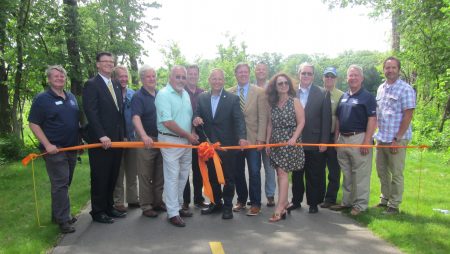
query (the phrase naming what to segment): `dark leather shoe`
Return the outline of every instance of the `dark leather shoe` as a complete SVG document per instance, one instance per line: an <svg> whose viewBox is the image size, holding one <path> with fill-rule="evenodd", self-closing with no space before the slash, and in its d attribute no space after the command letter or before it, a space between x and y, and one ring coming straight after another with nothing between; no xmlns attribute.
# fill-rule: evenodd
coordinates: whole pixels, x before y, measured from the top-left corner
<svg viewBox="0 0 450 254"><path fill-rule="evenodd" d="M210 204L203 201L201 202L194 203L194 205L196 208L205 209L203 208L208 208Z"/></svg>
<svg viewBox="0 0 450 254"><path fill-rule="evenodd" d="M273 207L275 206L275 202L274 197L267 197L267 207Z"/></svg>
<svg viewBox="0 0 450 254"><path fill-rule="evenodd" d="M171 224L178 227L185 227L185 223L181 217L179 216L175 216L173 217L172 217L168 219Z"/></svg>
<svg viewBox="0 0 450 254"><path fill-rule="evenodd" d="M118 210L114 208L112 209L106 213L109 217L116 218L122 218L126 217L127 213L125 212L118 211Z"/></svg>
<svg viewBox="0 0 450 254"><path fill-rule="evenodd" d="M182 207L180 208L183 210L187 210L185 211L189 210L189 203L183 203Z"/></svg>
<svg viewBox="0 0 450 254"><path fill-rule="evenodd" d="M180 209L179 211L180 217L192 217L193 215L193 213L187 210Z"/></svg>
<svg viewBox="0 0 450 254"><path fill-rule="evenodd" d="M155 211L162 212L166 212L167 210L166 205L163 203L157 206L154 206L153 209Z"/></svg>
<svg viewBox="0 0 450 254"><path fill-rule="evenodd" d="M77 222L77 218L72 216L71 216L69 221L68 222L69 224L73 224ZM59 224L57 220L52 215L52 220L51 218L52 223L57 224Z"/></svg>
<svg viewBox="0 0 450 254"><path fill-rule="evenodd" d="M140 204L138 203L128 203L128 208L140 208Z"/></svg>
<svg viewBox="0 0 450 254"><path fill-rule="evenodd" d="M92 215L93 221L101 223L110 224L114 223L114 219L110 217L107 214L103 213L99 213L101 214Z"/></svg>
<svg viewBox="0 0 450 254"><path fill-rule="evenodd" d="M60 232L64 234L68 233L72 233L75 232L75 228L68 222L64 222L66 223L59 224Z"/></svg>
<svg viewBox="0 0 450 254"><path fill-rule="evenodd" d="M318 209L317 205L311 205L309 208L309 213L312 214L318 213Z"/></svg>
<svg viewBox="0 0 450 254"><path fill-rule="evenodd" d="M233 213L231 208L226 208L224 209L223 210L222 219L232 219L233 217Z"/></svg>
<svg viewBox="0 0 450 254"><path fill-rule="evenodd" d="M201 210L201 214L204 215L212 214L214 213L218 213L222 211L222 204L215 204L211 203L208 207L209 208L203 209Z"/></svg>
<svg viewBox="0 0 450 254"><path fill-rule="evenodd" d="M319 206L322 208L331 208L329 207L333 206L337 204L334 202L330 202L326 201Z"/></svg>
<svg viewBox="0 0 450 254"><path fill-rule="evenodd" d="M286 210L290 212L290 211L295 210L301 208L301 204L300 203L296 204L298 203L290 203L286 208Z"/></svg>
<svg viewBox="0 0 450 254"><path fill-rule="evenodd" d="M153 218L158 216L158 213L152 209L148 209L142 212L143 217L144 216Z"/></svg>
<svg viewBox="0 0 450 254"><path fill-rule="evenodd" d="M123 213L123 212L127 212L127 208L122 204L123 205L115 205L114 208L116 210Z"/></svg>

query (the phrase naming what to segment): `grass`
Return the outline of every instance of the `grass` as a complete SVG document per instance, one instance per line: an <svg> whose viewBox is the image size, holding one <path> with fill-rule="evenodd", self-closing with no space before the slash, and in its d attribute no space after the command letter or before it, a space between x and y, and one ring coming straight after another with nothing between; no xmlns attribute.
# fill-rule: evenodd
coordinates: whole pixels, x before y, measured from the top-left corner
<svg viewBox="0 0 450 254"><path fill-rule="evenodd" d="M40 223L42 227L38 226L36 218L32 176L31 163L26 167L22 166L20 162L3 165L0 169L0 203L3 207L0 210L0 253L44 253L55 244L59 234L59 230L57 225L51 223L50 192L50 185L43 159L37 159L35 162L35 172L36 186L40 217ZM73 214L77 214L85 205L90 196L89 169L87 156L82 156L82 164L78 164L75 170L73 183L70 189L71 205L71 210Z"/></svg>
<svg viewBox="0 0 450 254"><path fill-rule="evenodd" d="M445 214L432 210L436 208L450 210L450 193L449 189L450 175L450 166L443 153L424 151L422 155L422 161L420 151L416 150L412 150L408 152L406 166L404 173L405 179L405 189L403 197L403 202L400 207L401 211L401 215L383 215L381 208L370 208L367 213L364 213L354 219L366 226L377 235L400 248L403 251L407 253L450 253L450 214ZM375 206L379 202L380 188L379 180L375 168L374 163L371 181L370 207Z"/></svg>

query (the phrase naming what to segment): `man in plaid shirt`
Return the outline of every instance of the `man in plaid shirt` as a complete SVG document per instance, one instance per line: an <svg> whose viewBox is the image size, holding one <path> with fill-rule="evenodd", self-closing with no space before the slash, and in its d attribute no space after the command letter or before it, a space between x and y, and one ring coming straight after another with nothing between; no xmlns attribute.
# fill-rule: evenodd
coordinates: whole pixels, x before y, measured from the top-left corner
<svg viewBox="0 0 450 254"><path fill-rule="evenodd" d="M399 78L399 74L401 65L399 60L394 57L388 57L383 64L383 69L386 79L384 83L379 86L376 97L377 103L377 115L378 131L374 136L379 145L406 146L411 139L412 133L410 124L416 104L415 99L415 92L411 86ZM404 179L403 174L406 152L406 148L377 148L376 161L376 166L381 185L381 199L377 207L386 208L383 214L398 214L404 188Z"/></svg>

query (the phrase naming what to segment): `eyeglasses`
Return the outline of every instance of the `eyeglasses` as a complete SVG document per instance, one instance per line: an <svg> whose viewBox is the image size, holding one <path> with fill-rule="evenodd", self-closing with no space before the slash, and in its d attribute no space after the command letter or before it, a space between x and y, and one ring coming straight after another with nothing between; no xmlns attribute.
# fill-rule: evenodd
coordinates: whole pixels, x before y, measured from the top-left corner
<svg viewBox="0 0 450 254"><path fill-rule="evenodd" d="M102 60L100 61L97 62L107 63L110 63L114 64L114 61L110 60Z"/></svg>
<svg viewBox="0 0 450 254"><path fill-rule="evenodd" d="M276 85L280 87L284 85L288 86L289 84L289 82L287 81L279 81L281 82L277 82Z"/></svg>
<svg viewBox="0 0 450 254"><path fill-rule="evenodd" d="M328 78L332 78L333 79L337 77L333 75L328 75L328 74L323 77Z"/></svg>
<svg viewBox="0 0 450 254"><path fill-rule="evenodd" d="M177 75L179 76L175 76L175 79L180 80L186 80L186 76L181 76Z"/></svg>
<svg viewBox="0 0 450 254"><path fill-rule="evenodd" d="M300 74L303 76L313 76L313 73L311 72L301 72Z"/></svg>

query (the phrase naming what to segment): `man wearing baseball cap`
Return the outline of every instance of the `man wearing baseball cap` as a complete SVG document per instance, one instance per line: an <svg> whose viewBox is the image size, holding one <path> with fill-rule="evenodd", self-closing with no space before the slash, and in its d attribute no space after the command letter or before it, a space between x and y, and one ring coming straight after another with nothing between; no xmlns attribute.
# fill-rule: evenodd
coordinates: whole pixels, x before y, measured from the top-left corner
<svg viewBox="0 0 450 254"><path fill-rule="evenodd" d="M324 201L321 205L322 208L328 208L333 205L335 205L340 183L340 167L338 163L336 149L333 147L328 147L325 153L327 167L328 169L328 183L327 187ZM335 115L338 102L343 93L342 91L336 88L337 78L337 72L335 67L326 67L323 73L323 81L324 87L330 94L331 103L332 125L329 142L330 144L334 143L334 133L335 127L336 115Z"/></svg>

